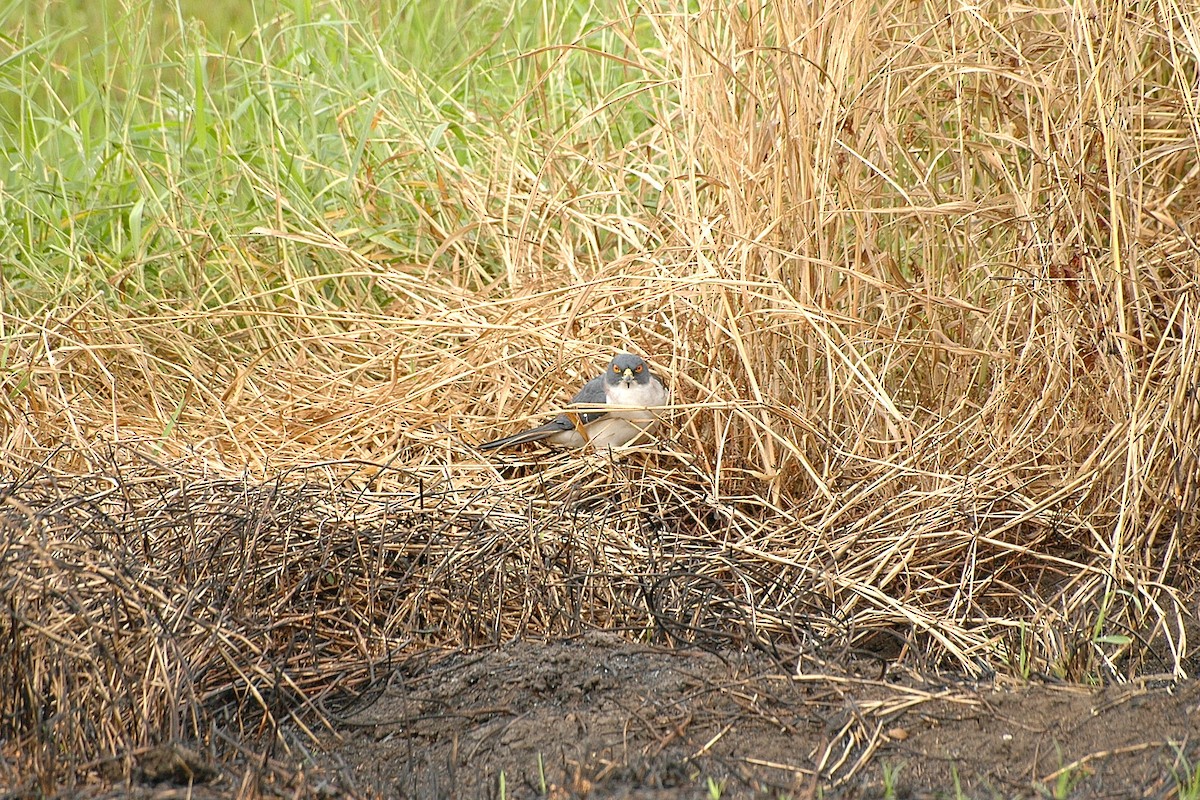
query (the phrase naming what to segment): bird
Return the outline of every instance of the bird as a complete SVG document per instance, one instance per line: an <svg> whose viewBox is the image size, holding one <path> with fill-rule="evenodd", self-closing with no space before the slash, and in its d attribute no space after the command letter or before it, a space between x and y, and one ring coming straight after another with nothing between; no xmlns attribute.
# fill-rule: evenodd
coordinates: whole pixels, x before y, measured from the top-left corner
<svg viewBox="0 0 1200 800"><path fill-rule="evenodd" d="M653 375L644 359L634 354L620 353L612 359L604 373L591 379L570 399L569 406L579 407L558 415L550 422L529 430L487 442L479 446L479 450L497 450L529 442L540 441L559 448L578 448L590 446L599 450L623 446L644 437L658 420L652 408L667 405L668 392L661 380ZM612 410L600 409L604 405L615 406Z"/></svg>

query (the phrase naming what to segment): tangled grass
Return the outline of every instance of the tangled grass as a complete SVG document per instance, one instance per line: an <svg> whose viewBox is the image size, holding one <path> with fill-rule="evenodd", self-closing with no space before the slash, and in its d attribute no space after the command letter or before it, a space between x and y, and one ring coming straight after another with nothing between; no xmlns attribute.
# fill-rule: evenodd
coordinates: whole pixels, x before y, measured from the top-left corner
<svg viewBox="0 0 1200 800"><path fill-rule="evenodd" d="M795 661L829 647L865 648L922 665L1094 681L1193 669L1200 365L1197 223L1196 11L1176 4L1039 6L847 3L671 7L545 9L542 43L482 48L458 81L431 87L395 58L398 32L329 2L333 26L280 17L263 22L240 55L197 49L186 32L159 52L135 20L123 34L181 69L153 78L127 63L135 91L81 103L76 116L111 124L67 137L67 121L5 147L36 178L0 188L8 210L1 310L3 504L0 735L10 779L24 764L45 792L159 740L240 741L292 719L314 725L325 698L363 688L395 654L605 626L678 642L764 646ZM674 390L662 441L615 461L594 453L483 458L472 445L539 419L620 349L642 351ZM28 33L18 118L31 130L61 117L53 44Z"/></svg>

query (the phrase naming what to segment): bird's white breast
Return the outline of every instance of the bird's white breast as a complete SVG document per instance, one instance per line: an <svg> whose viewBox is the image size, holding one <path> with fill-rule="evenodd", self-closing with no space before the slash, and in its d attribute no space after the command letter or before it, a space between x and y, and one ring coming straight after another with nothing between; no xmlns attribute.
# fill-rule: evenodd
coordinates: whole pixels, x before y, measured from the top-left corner
<svg viewBox="0 0 1200 800"><path fill-rule="evenodd" d="M645 440L645 435L658 420L654 407L666 406L667 394L662 384L655 379L644 383L627 384L622 382L606 385L606 405L612 407L604 416L587 426L589 444L600 450L611 447L617 447Z"/></svg>
<svg viewBox="0 0 1200 800"><path fill-rule="evenodd" d="M606 405L619 407L609 411L609 416L619 417L636 423L643 422L652 422L656 418L652 407L666 406L667 394L662 384L655 379L643 384L635 383L628 385L621 381L606 388Z"/></svg>

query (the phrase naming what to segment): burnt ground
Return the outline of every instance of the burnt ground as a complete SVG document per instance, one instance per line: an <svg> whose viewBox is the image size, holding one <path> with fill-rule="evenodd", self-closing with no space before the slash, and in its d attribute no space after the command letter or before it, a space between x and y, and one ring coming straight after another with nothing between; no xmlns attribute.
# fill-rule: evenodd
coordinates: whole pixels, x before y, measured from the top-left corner
<svg viewBox="0 0 1200 800"><path fill-rule="evenodd" d="M0 797L185 800L414 798L1069 797L1200 798L1200 683L1145 679L1096 689L996 677L982 681L903 668L904 638L884 636L871 656L797 635L775 646L811 649L789 661L736 643L773 641L753 636L756 610L715 589L687 582L709 553L670 543L676 561L658 561L655 573L677 594L658 596L590 557L589 537L566 527L554 538L514 517L395 511L387 495L365 508L358 492L313 482L198 481L114 470L71 481L47 478L0 506L0 712ZM550 641L527 640L470 651L429 650L381 664L381 643L412 645L412 634L449 620L438 641L479 642L497 631L510 576L522 574L540 611L550 606L535 590L581 573L613 595L568 594L553 624L581 626L579 608L642 597L655 634L729 649L666 649L611 632ZM1181 571L1187 607L1194 607L1191 571ZM731 565L741 580L760 580L751 569ZM1183 632L1200 636L1189 616ZM543 547L529 549L531 530ZM462 598L452 611L438 604Z"/></svg>
<svg viewBox="0 0 1200 800"><path fill-rule="evenodd" d="M1200 684L1140 682L1097 689L1043 684L1006 685L883 672L878 663L863 662L861 670L804 664L798 672L759 654L667 650L597 633L562 642L514 642L495 650L420 657L403 664L374 695L334 718L334 728L310 754L326 793L373 797L452 798L600 798L815 797L860 798L895 797L1185 797L1200 784Z"/></svg>

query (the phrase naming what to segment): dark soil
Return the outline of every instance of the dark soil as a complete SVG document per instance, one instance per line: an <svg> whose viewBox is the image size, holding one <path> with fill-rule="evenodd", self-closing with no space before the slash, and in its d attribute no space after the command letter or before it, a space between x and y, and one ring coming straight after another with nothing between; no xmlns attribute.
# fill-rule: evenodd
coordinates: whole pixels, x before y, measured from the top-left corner
<svg viewBox="0 0 1200 800"><path fill-rule="evenodd" d="M1003 686L881 673L878 663L864 664L874 674L833 667L790 669L760 654L717 654L642 646L611 635L594 634L573 640L547 643L517 642L492 651L418 658L405 663L377 695L337 718L316 759L331 791L363 796L429 798L552 798L885 797L890 786L896 797L1176 797L1195 775L1200 753L1200 685L1143 682L1098 690L1045 684Z"/></svg>
<svg viewBox="0 0 1200 800"><path fill-rule="evenodd" d="M807 600L762 609L734 602L721 584L694 570L709 554L666 539L639 583L595 558L586 527L545 535L544 520L503 514L410 512L411 502L311 482L254 484L227 478L200 481L149 470L28 482L0 510L0 798L148 798L170 800L397 798L1024 797L1200 798L1200 683L1142 680L1097 689L997 678L982 681L906 669L922 646L885 625L851 641L875 653L819 651L816 636L770 636L755 620L808 609ZM593 604L601 617L678 642L687 635L715 649L666 649L612 633L454 652L432 649L381 665L380 652L409 652L415 641L480 642L499 635L501 611L538 609L526 630L584 629ZM741 566L729 572L755 591L784 585L788 575ZM645 602L645 611L620 620L626 602ZM771 646L793 648L790 660L767 653ZM1200 633L1191 617L1183 629L1194 641Z"/></svg>

